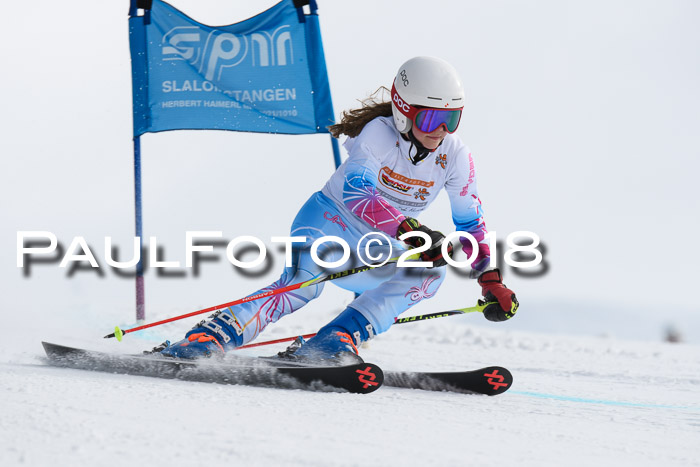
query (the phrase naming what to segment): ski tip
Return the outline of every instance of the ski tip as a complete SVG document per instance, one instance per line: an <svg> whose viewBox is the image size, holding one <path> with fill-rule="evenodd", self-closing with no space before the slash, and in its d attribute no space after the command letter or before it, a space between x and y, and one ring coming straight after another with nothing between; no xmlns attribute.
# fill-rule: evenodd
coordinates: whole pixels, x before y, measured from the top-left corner
<svg viewBox="0 0 700 467"><path fill-rule="evenodd" d="M375 391L383 384L384 378L383 372L379 366L369 363L356 364L355 375L355 380L349 385L348 389L352 392L363 394L367 394Z"/></svg>
<svg viewBox="0 0 700 467"><path fill-rule="evenodd" d="M484 390L479 392L492 396L500 394L510 389L513 382L513 377L509 370L505 368L497 366L489 367L480 370L483 374L485 384L484 385Z"/></svg>

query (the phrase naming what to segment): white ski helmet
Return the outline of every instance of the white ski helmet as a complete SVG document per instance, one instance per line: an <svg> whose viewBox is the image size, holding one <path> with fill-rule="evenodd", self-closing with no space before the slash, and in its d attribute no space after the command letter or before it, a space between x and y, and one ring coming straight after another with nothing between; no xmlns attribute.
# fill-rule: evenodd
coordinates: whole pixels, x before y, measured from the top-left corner
<svg viewBox="0 0 700 467"><path fill-rule="evenodd" d="M410 115L415 115L415 106L454 110L461 110L464 106L464 92L462 84L457 72L448 62L434 57L420 56L411 59L401 65L393 83L392 92L392 111L394 122L400 133L408 133L414 123Z"/></svg>

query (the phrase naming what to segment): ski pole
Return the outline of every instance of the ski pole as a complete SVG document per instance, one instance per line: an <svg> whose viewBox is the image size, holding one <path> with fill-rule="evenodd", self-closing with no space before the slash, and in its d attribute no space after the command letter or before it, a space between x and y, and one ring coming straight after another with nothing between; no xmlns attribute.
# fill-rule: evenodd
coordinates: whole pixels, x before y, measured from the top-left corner
<svg viewBox="0 0 700 467"><path fill-rule="evenodd" d="M478 300L478 302L475 306L441 312L433 313L422 315L412 316L401 318L396 318L394 324L402 324L411 322L427 320L437 318L439 318L461 314L476 312L482 312L489 305L498 303L497 301L487 302L483 300Z"/></svg>
<svg viewBox="0 0 700 467"><path fill-rule="evenodd" d="M103 337L110 338L116 337L118 341L121 341L124 335L134 332L171 322L233 306L259 299L277 295L302 288L352 275L389 264L394 264L399 258L393 258L386 262L381 264L365 265L343 271L322 276L318 275L310 280L286 286L278 289L274 289L258 293L233 301L177 316L152 323L147 324L124 330L116 326L114 332Z"/></svg>
<svg viewBox="0 0 700 467"><path fill-rule="evenodd" d="M397 318L393 324L401 324L450 316L474 312L482 312L489 305L499 303L496 301L487 302L483 300L479 300L476 306L440 312L422 315L413 316L401 318ZM299 337L306 339L314 337L317 333L311 333L298 336L289 337L244 345L234 349L237 350L273 344L292 341Z"/></svg>
<svg viewBox="0 0 700 467"><path fill-rule="evenodd" d="M272 340L256 343L247 344L239 347L234 348L234 350L237 350L249 348L273 344L285 342L292 341L300 337L307 339L314 337L318 333L309 333L311 334L306 334L298 336L288 337Z"/></svg>

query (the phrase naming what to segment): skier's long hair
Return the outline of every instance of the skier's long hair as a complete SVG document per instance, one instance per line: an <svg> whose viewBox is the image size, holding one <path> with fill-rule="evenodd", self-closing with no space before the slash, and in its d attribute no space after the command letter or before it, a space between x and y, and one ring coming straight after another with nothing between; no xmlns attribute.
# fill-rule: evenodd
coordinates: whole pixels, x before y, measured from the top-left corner
<svg viewBox="0 0 700 467"><path fill-rule="evenodd" d="M363 105L359 108L347 111L343 111L341 117L341 122L327 127L333 137L339 138L342 133L350 137L357 137L367 123L376 118L381 116L386 117L392 116L392 111L391 102L384 101L383 97L384 93L390 96L390 91L386 87L382 86L360 103Z"/></svg>

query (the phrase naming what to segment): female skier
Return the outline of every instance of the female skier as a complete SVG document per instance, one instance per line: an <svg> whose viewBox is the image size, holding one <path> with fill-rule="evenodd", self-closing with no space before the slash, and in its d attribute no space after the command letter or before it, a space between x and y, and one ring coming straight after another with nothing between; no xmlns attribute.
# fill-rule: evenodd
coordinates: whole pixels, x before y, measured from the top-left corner
<svg viewBox="0 0 700 467"><path fill-rule="evenodd" d="M365 234L380 233L391 238L394 256L425 243L421 237L412 236L404 243L397 240L403 233L422 231L431 239L429 248L421 254L421 260L433 262L433 267L397 267L396 263L337 280L338 285L358 294L349 306L308 341L299 340L280 356L307 361L336 359L347 352L356 353L360 343L388 330L399 315L420 301L433 296L444 279L446 262L441 252L444 235L421 224L415 219L435 198L443 187L447 191L456 230L470 233L477 241L478 249L471 267L476 271L484 296L499 303L500 307L489 307L484 313L487 319L499 322L510 317L516 301L515 294L504 285L498 269L487 270L490 255L479 197L477 193L474 164L469 150L455 133L458 127L464 103L464 91L456 70L444 60L431 57L416 57L402 64L393 82L390 102L378 103L369 98L361 108L345 112L340 123L329 127L333 137L349 136L344 144L349 156L319 192L314 193L297 214L290 235L306 237L306 242L293 249L292 266L286 268L278 281L258 293L309 280L324 272L311 258L310 245L322 236L338 236L354 248ZM220 310L188 332L183 340L154 349L167 356L189 358L220 354L252 341L271 323L296 310L321 294L322 283ZM472 242L461 236L460 241L468 257L473 253ZM324 260L331 262L340 254L326 248Z"/></svg>

